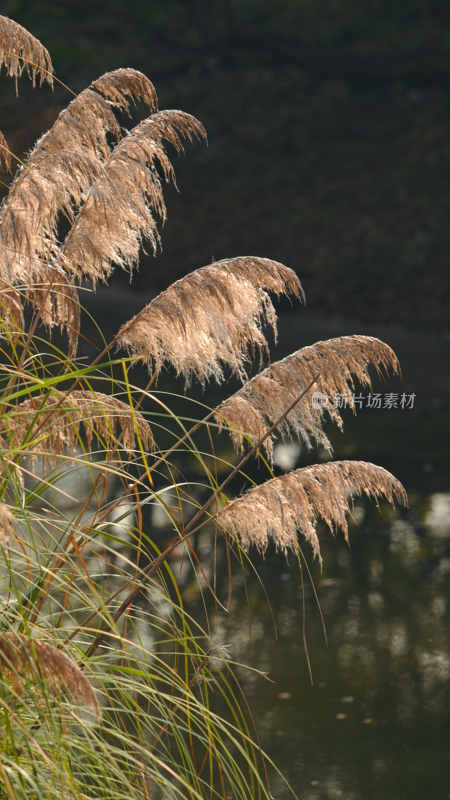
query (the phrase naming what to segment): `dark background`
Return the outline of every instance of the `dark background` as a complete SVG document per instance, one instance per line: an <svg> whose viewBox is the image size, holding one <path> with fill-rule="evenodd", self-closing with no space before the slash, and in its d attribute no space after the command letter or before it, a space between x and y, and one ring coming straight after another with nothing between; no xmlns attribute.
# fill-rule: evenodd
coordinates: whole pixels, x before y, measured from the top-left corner
<svg viewBox="0 0 450 800"><path fill-rule="evenodd" d="M161 108L180 108L197 116L208 130L209 146L189 147L184 161L175 158L180 196L172 188L167 191L169 219L163 232L163 255L144 258L131 290L159 290L191 270L224 257L253 254L274 258L295 269L303 282L309 308L366 322L400 323L427 331L450 333L449 217L450 135L450 5L447 0L181 0L67 0L63 2L8 1L3 3L0 12L23 25L49 49L57 76L78 92L106 71L129 65L144 71L155 84ZM29 80L22 78L17 99L13 81L3 76L0 82L0 126L14 151L21 154L48 128L71 96L61 88L32 90ZM128 275L115 275L116 284L128 285Z"/></svg>

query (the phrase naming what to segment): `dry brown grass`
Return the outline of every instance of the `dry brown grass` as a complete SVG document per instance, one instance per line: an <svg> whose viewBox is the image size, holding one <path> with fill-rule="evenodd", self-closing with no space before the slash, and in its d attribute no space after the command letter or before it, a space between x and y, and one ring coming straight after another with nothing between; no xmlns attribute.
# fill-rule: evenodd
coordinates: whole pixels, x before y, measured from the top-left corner
<svg viewBox="0 0 450 800"><path fill-rule="evenodd" d="M9 632L0 636L0 658L1 670L4 676L9 679L15 691L19 693L23 691L26 680L32 679L37 687L42 680L53 694L59 695L63 694L71 696L75 702L82 703L95 714L97 721L101 719L101 711L92 685L77 665L64 653L46 642L35 639L30 640L27 635Z"/></svg>
<svg viewBox="0 0 450 800"><path fill-rule="evenodd" d="M224 379L223 366L227 367L244 380L246 375L245 368L253 355L267 350L267 342L262 329L264 323L270 325L276 334L276 314L268 292L279 295L292 295L303 300L303 291L295 273L277 262L262 258L248 256L220 261L199 269L175 283L162 293L120 330L116 339L118 344L143 361L157 374L166 363L174 367L178 375L182 374L188 385L193 376L203 383L213 377L219 382Z"/></svg>
<svg viewBox="0 0 450 800"><path fill-rule="evenodd" d="M399 364L396 356L390 347L378 339L366 336L347 336L320 342L302 349L271 365L246 383L239 392L223 402L217 409L216 420L221 427L227 423L235 446L242 450L244 434L254 442L259 440L264 433L310 382L316 374L320 375L314 387L329 398L326 409L332 420L342 429L342 420L338 408L332 403L336 395L349 397L349 406L353 405L351 394L355 387L355 378L362 386L371 387L371 379L368 369L371 365L379 376L390 367L394 373L399 373ZM331 452L331 445L322 428L324 409L313 407L309 394L285 419L279 429L282 436L296 436L311 448L311 439ZM272 439L267 439L265 446L270 457L273 445Z"/></svg>
<svg viewBox="0 0 450 800"><path fill-rule="evenodd" d="M266 482L234 500L218 514L217 519L221 526L246 549L254 545L264 554L271 538L277 548L286 553L289 549L296 552L298 545L297 533L301 533L312 547L314 555L321 561L320 547L316 529L317 518L322 518L333 533L336 528L341 528L348 542L348 526L346 516L351 512L353 494L365 495L377 501L383 497L393 504L395 499L407 506L406 492L400 482L384 469L369 463L356 461L342 461L313 466L296 470Z"/></svg>
<svg viewBox="0 0 450 800"><path fill-rule="evenodd" d="M70 273L61 268L62 259L58 239L58 224L62 214L73 224L76 212L82 205L89 188L103 176L103 164L110 156L111 149L108 138L121 139L122 132L113 109L129 112L130 101L142 100L154 111L157 101L153 85L144 75L133 69L121 69L104 75L76 97L61 113L49 131L40 138L31 151L25 164L18 169L0 211L0 276L5 280L23 285L25 293L32 297L41 309L44 323L51 327L58 323L67 327L71 338L71 350L74 355L77 340L78 296ZM2 148L3 160L8 153Z"/></svg>
<svg viewBox="0 0 450 800"><path fill-rule="evenodd" d="M94 184L86 196L84 204L62 248L63 263L66 269L77 277L87 277L94 285L100 280L106 281L116 264L131 271L138 261L139 253L145 239L156 249L160 241L154 213L165 219L166 213L161 182L157 168L161 167L166 181L174 178L173 168L162 144L164 138L178 149L182 149L180 135L190 140L195 136L206 139L206 133L202 125L193 117L180 111L164 111L153 115L134 128L116 147L107 161L100 177Z"/></svg>
<svg viewBox="0 0 450 800"><path fill-rule="evenodd" d="M43 45L23 27L14 21L4 16L0 16L0 70L5 67L7 74L17 80L26 69L35 87L37 76L42 84L45 80L53 87L53 69L50 55Z"/></svg>
<svg viewBox="0 0 450 800"><path fill-rule="evenodd" d="M19 448L36 415L42 425L42 429L36 441L32 437L25 447L33 461L33 449L40 450L44 468L47 461L53 462L64 453L74 454L80 442L80 426L83 424L87 446L91 449L95 434L104 441L106 447L115 449L117 428L120 424L122 437L121 448L131 455L135 449L136 431L146 451L151 452L154 447L153 436L149 425L138 411L133 411L128 404L108 395L79 390L74 392L56 409L60 401L60 397L52 396L45 400L38 398L31 398L14 407L0 419L0 431L4 446L7 441L12 448ZM48 425L44 422L48 416Z"/></svg>

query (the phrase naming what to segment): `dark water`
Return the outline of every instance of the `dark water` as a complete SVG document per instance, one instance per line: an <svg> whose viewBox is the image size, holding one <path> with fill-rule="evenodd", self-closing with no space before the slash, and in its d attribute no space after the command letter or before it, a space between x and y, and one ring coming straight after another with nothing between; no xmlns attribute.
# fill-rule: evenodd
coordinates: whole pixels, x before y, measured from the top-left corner
<svg viewBox="0 0 450 800"><path fill-rule="evenodd" d="M403 377L375 383L373 391L415 394L413 408L362 408L355 420L350 411L344 411L345 434L330 430L336 457L368 460L390 469L404 484L410 500L409 510L378 509L358 499L350 532L350 548L339 535L335 541L325 528L320 530L324 567L310 566L325 624L328 647L311 582L304 569L304 603L298 563L269 551L265 560L250 554L268 598L256 576L248 570L246 585L238 564L233 565L232 596L229 614L216 610L206 594L213 640L231 646L232 659L250 665L254 671L237 670L250 704L262 744L299 797L308 800L389 800L450 797L450 654L449 617L450 562L450 414L450 348L447 341L393 328L380 328L318 317L303 310L280 318L280 344L272 358L281 357L301 346L338 335L362 333L378 336L394 348L402 364ZM114 333L120 323L141 307L142 298L115 298L114 314L111 309L114 296L101 294L89 306L107 335ZM324 452L302 452L282 447L277 451L278 471L326 459ZM204 614L199 586L186 564L179 576L190 610L201 618ZM215 557L210 539L199 543L204 570L212 576ZM224 600L228 593L224 554L217 554L218 593ZM288 788L270 766L272 796L280 800L291 796ZM311 684L303 642L303 622L313 679ZM212 404L222 396L216 388L206 399ZM223 457L233 458L231 449L224 439ZM164 533L163 523L156 516L150 521Z"/></svg>

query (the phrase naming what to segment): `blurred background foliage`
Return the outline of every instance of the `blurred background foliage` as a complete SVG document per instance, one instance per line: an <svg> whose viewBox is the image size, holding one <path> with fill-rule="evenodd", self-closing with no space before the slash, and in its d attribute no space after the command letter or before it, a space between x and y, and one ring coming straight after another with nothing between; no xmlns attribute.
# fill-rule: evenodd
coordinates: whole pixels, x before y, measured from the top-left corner
<svg viewBox="0 0 450 800"><path fill-rule="evenodd" d="M249 253L277 259L296 269L303 282L309 308L366 322L400 323L442 333L449 331L450 277L448 268L450 195L447 188L450 171L450 5L442 0L267 0L107 0L69 0L55 2L5 1L1 11L29 29L49 49L58 77L78 92L105 71L125 66L139 68L154 81L162 107L179 107L199 117L209 134L209 149L198 147L176 166L180 194L168 190L168 218L163 235L163 253L156 260L146 256L130 291L159 290L184 274L215 259ZM50 124L71 98L63 89L35 91L22 79L17 101L12 83L3 78L0 105L1 126L15 152L24 152ZM117 275L116 282L128 284L127 275Z"/></svg>

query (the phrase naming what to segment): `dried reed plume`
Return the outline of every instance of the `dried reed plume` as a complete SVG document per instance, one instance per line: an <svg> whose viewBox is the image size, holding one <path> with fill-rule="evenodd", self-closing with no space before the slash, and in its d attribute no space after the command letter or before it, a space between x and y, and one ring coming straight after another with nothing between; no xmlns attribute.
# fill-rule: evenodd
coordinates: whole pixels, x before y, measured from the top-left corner
<svg viewBox="0 0 450 800"><path fill-rule="evenodd" d="M50 130L40 138L29 155L26 164L19 169L0 212L0 275L9 281L22 283L38 303L44 295L42 286L36 291L36 284L45 284L46 302L43 312L46 324L71 324L78 313L71 303L79 304L75 290L52 289L49 280L55 274L57 285L67 285L69 278L62 276L58 263L60 258L57 237L58 220L61 213L72 222L89 188L102 175L102 165L110 154L108 135L121 139L121 129L112 108L129 112L130 100L142 100L153 110L156 106L156 95L152 83L141 73L132 69L121 69L104 75L79 95L62 111ZM76 338L72 328L71 351Z"/></svg>
<svg viewBox="0 0 450 800"><path fill-rule="evenodd" d="M384 469L369 463L354 461L341 461L312 466L296 470L266 482L233 501L217 515L217 521L230 535L239 540L245 550L254 544L263 554L267 549L270 536L276 547L285 553L289 550L297 551L297 532L301 532L312 547L314 555L322 562L316 528L317 518L323 518L333 534L335 528L341 528L348 542L348 527L346 517L352 510L352 495L366 495L377 500L383 497L393 504L395 499L407 506L407 496L401 483Z"/></svg>
<svg viewBox="0 0 450 800"><path fill-rule="evenodd" d="M342 430L343 423L338 409L334 407L333 400L336 395L342 395L349 399L349 405L354 405L351 396L355 379L365 386L372 387L368 367L372 364L379 375L390 367L398 374L399 364L395 354L390 347L376 338L364 336L347 336L319 342L311 346L306 347L273 364L250 380L236 393L218 407L215 418L220 427L227 423L236 448L242 449L244 434L254 442L259 441L266 431L318 373L316 388L329 399L325 409ZM313 408L309 394L304 400L299 402L280 427L281 435L297 435L310 448L312 438L331 452L331 444L322 429L323 408ZM270 438L265 442L266 451L271 459L273 443Z"/></svg>
<svg viewBox="0 0 450 800"><path fill-rule="evenodd" d="M65 273L59 266L50 264L41 268L41 274L39 283L28 287L29 293L33 295L33 303L40 311L42 322L50 329L56 325L60 326L61 330L66 329L69 341L68 354L69 360L76 356L81 319L81 312L78 294L77 290Z"/></svg>
<svg viewBox="0 0 450 800"><path fill-rule="evenodd" d="M303 291L295 273L283 265L268 259L249 256L220 261L199 269L173 284L120 329L115 341L134 355L147 363L149 369L159 373L164 363L168 362L175 367L177 375L182 374L188 384L193 375L203 383L213 376L218 382L223 379L222 365L226 365L241 378L245 377L245 365L250 359L249 352L267 350L267 342L262 329L263 322L269 324L276 334L276 314L268 293L291 295L303 300Z"/></svg>
<svg viewBox="0 0 450 800"><path fill-rule="evenodd" d="M10 680L15 691L22 691L26 679L35 679L38 684L42 680L55 695L65 694L70 696L76 701L84 704L100 721L102 714L93 687L81 670L67 655L45 642L34 639L30 640L26 635L9 632L0 636L0 668L4 677Z"/></svg>
<svg viewBox="0 0 450 800"><path fill-rule="evenodd" d="M9 536L12 531L12 527L15 522L15 517L7 507L2 503L0 503L0 545L3 546L8 545L9 541Z"/></svg>
<svg viewBox="0 0 450 800"><path fill-rule="evenodd" d="M154 114L135 127L117 146L106 163L101 177L92 187L86 197L85 202L66 240L62 251L64 268L78 277L85 276L95 284L100 280L106 281L112 271L114 263L131 271L137 262L143 241L147 238L155 251L159 242L159 236L152 210L165 220L166 212L160 178L157 171L157 164L161 166L165 181L174 180L173 169L162 144L163 139L168 140L179 152L182 148L180 136L190 140L194 137L206 139L206 133L202 125L193 117L180 111L165 111Z"/></svg>
<svg viewBox="0 0 450 800"><path fill-rule="evenodd" d="M8 144L4 136L0 130L0 169L2 169L2 162L3 164L3 169L6 171L11 171L11 155L9 149Z"/></svg>
<svg viewBox="0 0 450 800"><path fill-rule="evenodd" d="M54 461L58 455L63 455L66 449L73 455L79 440L80 424L83 423L88 448L91 448L95 433L107 443L115 439L118 422L122 432L122 448L130 455L134 452L136 431L146 452L151 451L155 445L150 427L142 415L138 411L133 412L128 404L107 395L78 390L73 392L56 411L60 398L53 395L45 402L39 397L29 399L14 407L0 422L0 433L4 439L8 438L13 448L20 448L31 425L36 417L40 426L45 416L49 414L49 424L43 426L35 443L32 435L23 448L27 452L36 448L44 452L42 459L44 468L46 460Z"/></svg>
<svg viewBox="0 0 450 800"><path fill-rule="evenodd" d="M128 113L130 112L130 101L135 105L137 100L145 103L152 111L156 109L158 104L156 92L152 83L145 75L137 70L130 68L121 68L105 74L91 84L93 88L107 97L112 105Z"/></svg>
<svg viewBox="0 0 450 800"><path fill-rule="evenodd" d="M41 85L45 80L53 87L53 69L50 56L48 52L39 41L20 25L7 17L0 16L0 70L5 67L8 75L15 78L17 88L17 81L25 69L32 80L34 88L38 75Z"/></svg>
<svg viewBox="0 0 450 800"><path fill-rule="evenodd" d="M129 111L129 97L135 92L138 99L143 99L153 110L156 102L154 87L144 75L132 69L122 69L104 75L76 97L60 114L50 130L39 139L29 155L25 166L19 169L1 210L0 245L2 249L2 270L10 279L31 280L39 273L39 260L49 261L55 242L58 211L62 211L73 220L74 212L80 205L86 191L100 175L102 163L110 156L110 149L107 137L112 134L116 139L121 137L121 129L112 109L116 107Z"/></svg>

